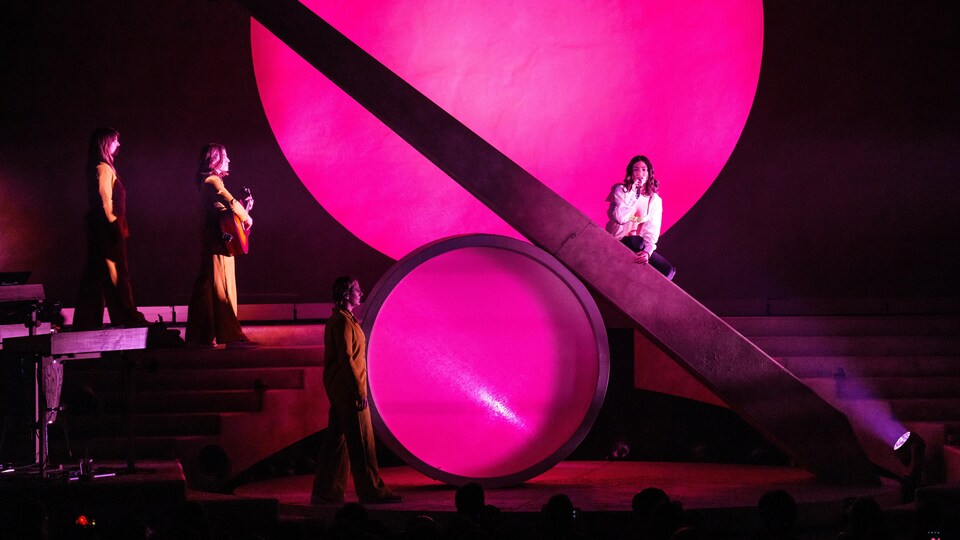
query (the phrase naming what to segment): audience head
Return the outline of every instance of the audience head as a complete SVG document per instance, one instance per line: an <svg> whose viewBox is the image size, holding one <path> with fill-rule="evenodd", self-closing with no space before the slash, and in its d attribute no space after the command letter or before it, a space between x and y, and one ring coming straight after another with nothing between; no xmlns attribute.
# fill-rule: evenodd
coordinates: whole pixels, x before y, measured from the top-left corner
<svg viewBox="0 0 960 540"><path fill-rule="evenodd" d="M579 513L568 496L564 494L559 494L551 497L541 510L541 516L544 532L547 537L556 537L573 531Z"/></svg>
<svg viewBox="0 0 960 540"><path fill-rule="evenodd" d="M668 538L675 532L683 526L684 518L684 511L681 503L677 501L667 501L659 504L654 508L651 517L651 528L656 538Z"/></svg>
<svg viewBox="0 0 960 540"><path fill-rule="evenodd" d="M767 530L772 530L781 531L793 529L796 525L798 517L798 509L796 503L792 497L784 490L773 490L762 495L758 503L758 511L762 526Z"/></svg>
<svg viewBox="0 0 960 540"><path fill-rule="evenodd" d="M368 517L366 509L361 503L347 503L336 512L335 517L336 521L352 523L361 523L366 522Z"/></svg>
<svg viewBox="0 0 960 540"><path fill-rule="evenodd" d="M846 533L855 537L863 536L870 531L878 531L884 529L884 517L883 512L878 503L872 497L863 497L847 501L844 513L844 528Z"/></svg>
<svg viewBox="0 0 960 540"><path fill-rule="evenodd" d="M669 538L672 540L698 540L708 538L701 528L690 526L683 526L675 531Z"/></svg>
<svg viewBox="0 0 960 540"><path fill-rule="evenodd" d="M410 519L407 523L402 538L413 540L439 540L441 536L440 530L433 519L426 515L419 515Z"/></svg>
<svg viewBox="0 0 960 540"><path fill-rule="evenodd" d="M477 483L471 482L457 489L455 497L455 503L458 514L464 515L475 519L479 516L485 505L485 497L483 488Z"/></svg>
<svg viewBox="0 0 960 540"><path fill-rule="evenodd" d="M649 487L644 489L635 495L632 500L631 505L633 511L636 516L642 519L648 519L657 505L670 501L667 495L662 489L654 487Z"/></svg>

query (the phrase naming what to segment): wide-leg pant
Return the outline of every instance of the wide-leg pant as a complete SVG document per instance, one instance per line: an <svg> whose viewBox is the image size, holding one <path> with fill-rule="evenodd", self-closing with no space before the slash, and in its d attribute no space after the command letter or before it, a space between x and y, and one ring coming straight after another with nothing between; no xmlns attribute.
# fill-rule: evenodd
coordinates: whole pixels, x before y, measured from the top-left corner
<svg viewBox="0 0 960 540"><path fill-rule="evenodd" d="M209 344L215 340L219 343L229 343L247 339L238 320L237 313L237 289L235 277L235 258L227 255L209 254L202 257L200 274L195 282L188 309L188 317L185 340L189 344Z"/></svg>
<svg viewBox="0 0 960 540"><path fill-rule="evenodd" d="M72 325L74 330L95 330L103 327L103 311L106 304L111 324L115 326L146 326L146 319L137 309L133 297L127 260L126 242L122 238L111 249L112 258L107 258L97 239L89 239L87 259L82 276Z"/></svg>
<svg viewBox="0 0 960 540"><path fill-rule="evenodd" d="M328 425L325 438L322 444L312 491L312 495L334 500L342 499L346 488L348 469L352 474L357 495L361 502L372 500L393 494L392 490L386 486L380 475L376 457L374 437L369 407L361 411L356 411L356 406L353 402L337 403L331 400Z"/></svg>

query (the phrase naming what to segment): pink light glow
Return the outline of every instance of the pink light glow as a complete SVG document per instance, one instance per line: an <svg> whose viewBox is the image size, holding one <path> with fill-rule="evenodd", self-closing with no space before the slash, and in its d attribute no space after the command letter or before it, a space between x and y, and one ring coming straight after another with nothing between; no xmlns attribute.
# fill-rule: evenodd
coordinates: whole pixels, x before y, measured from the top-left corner
<svg viewBox="0 0 960 540"><path fill-rule="evenodd" d="M498 247L463 247L437 255L416 266L388 291L376 289L371 295L370 304L379 306L363 326L369 329L368 367L370 388L375 411L395 442L429 468L449 475L477 479L514 475L543 462L574 438L589 416L601 376L606 377L606 342L598 344L595 325L576 292L550 268L524 254Z"/></svg>
<svg viewBox="0 0 960 540"><path fill-rule="evenodd" d="M665 203L664 232L694 205L718 175L738 140L753 101L762 55L763 17L761 0L731 0L723 2L611 2L603 0L552 2L405 0L357 0L350 2L303 1L308 7L601 225L606 222L604 200L612 184L622 178L627 160L641 152L653 158ZM396 259L421 245L449 235L474 232L519 235L257 23L252 23L251 35L254 65L264 109L282 150L304 184L329 213L366 243Z"/></svg>

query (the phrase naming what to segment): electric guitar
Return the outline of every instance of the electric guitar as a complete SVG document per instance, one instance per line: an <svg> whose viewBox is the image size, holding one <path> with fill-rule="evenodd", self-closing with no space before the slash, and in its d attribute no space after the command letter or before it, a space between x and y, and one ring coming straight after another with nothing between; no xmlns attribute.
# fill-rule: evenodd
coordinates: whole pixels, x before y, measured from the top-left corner
<svg viewBox="0 0 960 540"><path fill-rule="evenodd" d="M244 229L242 222L238 215L231 210L223 212L220 219L220 225L223 241L228 255L235 256L247 254L249 249L249 241L250 229ZM252 210L253 200L250 190L245 187L241 189L244 194L243 198L246 202L245 207L248 212Z"/></svg>

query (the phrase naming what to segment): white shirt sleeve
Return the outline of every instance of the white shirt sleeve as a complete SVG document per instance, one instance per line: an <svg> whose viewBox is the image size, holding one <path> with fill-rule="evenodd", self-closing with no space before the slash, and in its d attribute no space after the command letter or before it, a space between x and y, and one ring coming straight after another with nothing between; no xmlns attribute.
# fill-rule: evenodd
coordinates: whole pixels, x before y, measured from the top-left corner
<svg viewBox="0 0 960 540"><path fill-rule="evenodd" d="M646 220L641 224L640 234L644 239L644 250L649 256L656 248L656 244L660 237L663 208L662 199L655 193L651 201L649 214L646 216Z"/></svg>
<svg viewBox="0 0 960 540"><path fill-rule="evenodd" d="M637 207L637 198L630 193L624 191L619 185L614 187L613 198L612 218L618 223L622 225L628 222L631 217L636 213Z"/></svg>
<svg viewBox="0 0 960 540"><path fill-rule="evenodd" d="M606 200L611 203L608 212L608 222L606 228L607 231L619 240L636 229L637 224L629 220L636 213L638 202L636 194L632 191L626 192L621 188L622 184L615 184L612 189L610 194Z"/></svg>

